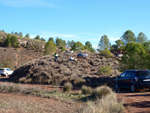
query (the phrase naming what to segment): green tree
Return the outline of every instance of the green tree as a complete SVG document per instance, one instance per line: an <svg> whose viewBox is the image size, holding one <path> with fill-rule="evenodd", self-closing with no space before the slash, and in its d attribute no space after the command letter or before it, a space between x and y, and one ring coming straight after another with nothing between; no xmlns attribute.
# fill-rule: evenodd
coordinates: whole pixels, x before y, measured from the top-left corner
<svg viewBox="0 0 150 113"><path fill-rule="evenodd" d="M124 47L124 42L123 41L119 39L120 40L116 40L115 42L117 46L117 49L123 49Z"/></svg>
<svg viewBox="0 0 150 113"><path fill-rule="evenodd" d="M53 37L50 37L48 41L50 41L54 42L54 41Z"/></svg>
<svg viewBox="0 0 150 113"><path fill-rule="evenodd" d="M84 50L85 49L83 44L79 41L77 41L76 44L76 50Z"/></svg>
<svg viewBox="0 0 150 113"><path fill-rule="evenodd" d="M148 68L148 67L147 63L149 58L147 58L147 53L143 45L139 43L133 42L129 42L125 47L125 51L123 56L121 60L120 61L121 65L120 67L121 71L123 71L127 69L144 69Z"/></svg>
<svg viewBox="0 0 150 113"><path fill-rule="evenodd" d="M12 38L11 34L8 34L6 39L4 41L4 46L7 47L11 47L11 36Z"/></svg>
<svg viewBox="0 0 150 113"><path fill-rule="evenodd" d="M22 32L19 32L19 36L22 37L23 37L23 36Z"/></svg>
<svg viewBox="0 0 150 113"><path fill-rule="evenodd" d="M30 35L27 33L25 36L25 37L30 38Z"/></svg>
<svg viewBox="0 0 150 113"><path fill-rule="evenodd" d="M109 49L111 44L110 43L108 37L105 35L103 35L100 40L98 46L99 47L98 52L100 50Z"/></svg>
<svg viewBox="0 0 150 113"><path fill-rule="evenodd" d="M138 35L137 40L137 42L141 43L145 43L147 40L147 36L142 32L141 31Z"/></svg>
<svg viewBox="0 0 150 113"><path fill-rule="evenodd" d="M67 43L67 47L71 48L71 43L68 39Z"/></svg>
<svg viewBox="0 0 150 113"><path fill-rule="evenodd" d="M45 48L44 53L46 55L52 54L52 53L56 52L56 46L53 41L49 41L45 44Z"/></svg>
<svg viewBox="0 0 150 113"><path fill-rule="evenodd" d="M35 39L40 40L40 36L38 34L35 38Z"/></svg>
<svg viewBox="0 0 150 113"><path fill-rule="evenodd" d="M11 40L11 46L17 48L18 46L18 40L16 36L14 35L12 36L10 42Z"/></svg>
<svg viewBox="0 0 150 113"><path fill-rule="evenodd" d="M76 43L74 43L71 49L72 50L76 51L77 50L76 47Z"/></svg>
<svg viewBox="0 0 150 113"><path fill-rule="evenodd" d="M40 40L43 41L47 41L42 37Z"/></svg>
<svg viewBox="0 0 150 113"><path fill-rule="evenodd" d="M15 31L15 35L19 36L17 31L16 33Z"/></svg>
<svg viewBox="0 0 150 113"><path fill-rule="evenodd" d="M62 40L62 46L65 47L66 47L66 41L64 40Z"/></svg>
<svg viewBox="0 0 150 113"><path fill-rule="evenodd" d="M56 40L56 45L62 47L66 47L66 41L61 39L57 37Z"/></svg>
<svg viewBox="0 0 150 113"><path fill-rule="evenodd" d="M56 45L58 46L62 46L63 44L62 39L61 39L57 37L56 40Z"/></svg>
<svg viewBox="0 0 150 113"><path fill-rule="evenodd" d="M85 47L84 48L91 52L95 52L95 50L92 46L92 44L88 41L86 42L85 43Z"/></svg>
<svg viewBox="0 0 150 113"><path fill-rule="evenodd" d="M135 42L136 40L135 34L130 30L128 30L122 35L121 39L124 43L125 45L129 42Z"/></svg>

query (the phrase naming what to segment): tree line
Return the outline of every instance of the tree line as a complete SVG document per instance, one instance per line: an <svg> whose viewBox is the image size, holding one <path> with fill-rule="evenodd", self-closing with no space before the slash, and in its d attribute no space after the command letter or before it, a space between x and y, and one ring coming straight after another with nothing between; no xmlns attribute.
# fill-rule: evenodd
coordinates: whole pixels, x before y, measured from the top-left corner
<svg viewBox="0 0 150 113"><path fill-rule="evenodd" d="M123 33L123 34L119 39L114 42L116 43L111 45L110 41L107 35L103 35L100 39L99 44L98 42L98 47L97 51L110 57L112 56L110 51L115 50L120 50L123 52L123 56L121 60L120 61L120 68L122 71L128 69L150 69L150 61L149 63L150 55L150 40L148 40L147 36L142 32L139 33L138 36L134 36L136 35L130 30L128 30ZM79 41L75 42L74 40L68 40L66 43L66 41L62 39L57 37L54 42L53 36L52 38L51 36L46 43L45 45L44 52L45 55L51 54L55 52L56 52L56 48L60 48L62 52L63 51L66 51L66 47L69 48L70 48L70 50L78 51L79 50L87 50L90 52L95 52L95 50L92 46L92 44L88 41L85 42L85 44L83 44ZM10 33L12 34L8 34L6 40L5 38L4 45L7 47L17 47L17 41L16 34L18 33ZM42 39L38 34L34 39L44 41L46 40L42 37ZM27 34L24 36L30 38L30 36L31 35ZM19 37L21 33L19 33Z"/></svg>
<svg viewBox="0 0 150 113"><path fill-rule="evenodd" d="M130 30L127 30L121 37L121 38L115 41L115 44L111 45L107 36L107 35L102 36L99 42L98 47L99 47L98 50L100 52L112 50L121 50L123 52L123 56L120 61L120 70L123 71L129 69L150 69L150 61L149 63L150 57L150 40L148 40L147 36L142 32L140 32L136 38L135 34Z"/></svg>

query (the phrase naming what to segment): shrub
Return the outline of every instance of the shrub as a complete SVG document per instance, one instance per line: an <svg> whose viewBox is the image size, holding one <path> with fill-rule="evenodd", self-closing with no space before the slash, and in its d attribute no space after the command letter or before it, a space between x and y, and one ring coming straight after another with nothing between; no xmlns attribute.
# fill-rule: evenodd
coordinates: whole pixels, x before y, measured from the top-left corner
<svg viewBox="0 0 150 113"><path fill-rule="evenodd" d="M92 88L91 87L83 86L82 87L82 94L86 94L84 95L89 94L93 93L92 92Z"/></svg>
<svg viewBox="0 0 150 113"><path fill-rule="evenodd" d="M63 46L60 51L61 52L66 51L66 50Z"/></svg>
<svg viewBox="0 0 150 113"><path fill-rule="evenodd" d="M95 88L91 96L95 99L98 98L102 98L102 97L107 95L113 92L112 91L108 86L99 86L101 87L97 87L96 90Z"/></svg>
<svg viewBox="0 0 150 113"><path fill-rule="evenodd" d="M103 66L105 67L100 67L100 69L98 71L99 74L111 74L112 70L112 68L108 66Z"/></svg>
<svg viewBox="0 0 150 113"><path fill-rule="evenodd" d="M69 93L70 92L72 88L72 84L69 82L67 82L64 86L63 90L64 92L68 92Z"/></svg>
<svg viewBox="0 0 150 113"><path fill-rule="evenodd" d="M74 79L73 83L75 84L73 85L80 86L81 86L85 84L86 82L86 80L81 78L77 78L79 79Z"/></svg>
<svg viewBox="0 0 150 113"><path fill-rule="evenodd" d="M104 56L109 58L112 57L112 53L107 49L103 50L100 51L101 55L105 55Z"/></svg>
<svg viewBox="0 0 150 113"><path fill-rule="evenodd" d="M55 52L56 52L56 45L53 43L55 42L49 41L45 44L45 49L44 54L46 55L51 54Z"/></svg>
<svg viewBox="0 0 150 113"><path fill-rule="evenodd" d="M98 99L94 102L89 101L83 110L82 113L119 113L123 112L123 104L122 100L119 101L115 93L113 93L113 92L109 94L101 99Z"/></svg>

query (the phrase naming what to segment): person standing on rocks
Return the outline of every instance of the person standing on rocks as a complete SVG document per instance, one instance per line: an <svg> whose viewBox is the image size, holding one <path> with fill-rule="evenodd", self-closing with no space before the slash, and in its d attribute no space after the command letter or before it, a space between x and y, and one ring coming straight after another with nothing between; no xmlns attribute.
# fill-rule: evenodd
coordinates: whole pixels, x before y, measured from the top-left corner
<svg viewBox="0 0 150 113"><path fill-rule="evenodd" d="M56 53L54 54L55 60L55 62L57 62L58 54Z"/></svg>

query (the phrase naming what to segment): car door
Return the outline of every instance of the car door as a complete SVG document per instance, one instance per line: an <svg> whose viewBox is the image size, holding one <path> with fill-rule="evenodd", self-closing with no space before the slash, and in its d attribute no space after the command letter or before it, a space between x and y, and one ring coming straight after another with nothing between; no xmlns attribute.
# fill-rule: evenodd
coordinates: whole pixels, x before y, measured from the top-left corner
<svg viewBox="0 0 150 113"><path fill-rule="evenodd" d="M6 70L9 76L10 75L12 74L12 70L8 68Z"/></svg>
<svg viewBox="0 0 150 113"><path fill-rule="evenodd" d="M129 88L131 84L132 78L132 76L134 72L130 71L127 71L125 77L124 82L124 86L125 88Z"/></svg>
<svg viewBox="0 0 150 113"><path fill-rule="evenodd" d="M125 78L126 72L123 72L118 78L118 85L120 88L124 88L125 84L125 80L124 82Z"/></svg>

